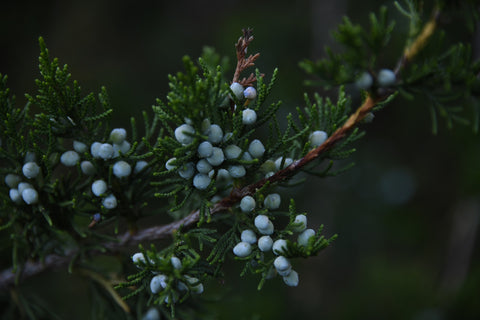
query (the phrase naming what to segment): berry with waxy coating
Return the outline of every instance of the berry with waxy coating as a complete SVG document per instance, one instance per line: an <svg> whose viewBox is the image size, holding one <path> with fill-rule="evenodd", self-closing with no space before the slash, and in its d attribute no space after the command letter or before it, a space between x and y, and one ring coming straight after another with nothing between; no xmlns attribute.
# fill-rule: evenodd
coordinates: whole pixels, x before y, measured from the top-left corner
<svg viewBox="0 0 480 320"><path fill-rule="evenodd" d="M230 175L234 178L240 178L246 175L246 169L241 165L233 165L228 167L228 171Z"/></svg>
<svg viewBox="0 0 480 320"><path fill-rule="evenodd" d="M143 315L142 320L160 320L160 314L158 310L156 308L152 307L151 308L147 310L147 312Z"/></svg>
<svg viewBox="0 0 480 320"><path fill-rule="evenodd" d="M253 87L248 87L244 90L243 94L246 99L252 100L256 98L257 94L257 92L255 88Z"/></svg>
<svg viewBox="0 0 480 320"><path fill-rule="evenodd" d="M82 142L74 140L73 143L73 147L75 151L82 154L86 152L87 152L88 148L86 144Z"/></svg>
<svg viewBox="0 0 480 320"><path fill-rule="evenodd" d="M257 242L257 238L255 233L253 230L247 229L245 230L243 230L241 234L241 241L246 242L251 244L255 244Z"/></svg>
<svg viewBox="0 0 480 320"><path fill-rule="evenodd" d="M245 257L251 254L252 250L250 243L245 242L241 241L243 242L239 242L233 249L233 252L236 256L241 257Z"/></svg>
<svg viewBox="0 0 480 320"><path fill-rule="evenodd" d="M315 236L315 231L312 229L307 229L302 232L302 233L298 235L297 240L298 243L303 246L307 246L310 238Z"/></svg>
<svg viewBox="0 0 480 320"><path fill-rule="evenodd" d="M66 151L61 155L60 160L61 163L66 166L69 167L75 166L80 160L80 158L79 154L75 151Z"/></svg>
<svg viewBox="0 0 480 320"><path fill-rule="evenodd" d="M28 204L34 204L38 202L38 193L35 189L31 188L29 188L24 190L23 190L21 195L22 195L23 200Z"/></svg>
<svg viewBox="0 0 480 320"><path fill-rule="evenodd" d="M138 161L135 165L134 169L134 173L136 174L143 170L146 166L147 168L148 162L141 160L142 161Z"/></svg>
<svg viewBox="0 0 480 320"><path fill-rule="evenodd" d="M228 145L224 150L224 154L227 159L236 159L241 155L242 151L243 150L239 147L235 145Z"/></svg>
<svg viewBox="0 0 480 320"><path fill-rule="evenodd" d="M111 159L112 158L114 154L114 150L112 145L107 143L104 143L103 145L102 143L98 149L98 153L99 157L105 160Z"/></svg>
<svg viewBox="0 0 480 320"><path fill-rule="evenodd" d="M192 135L195 133L195 129L191 126L187 124L183 124L176 128L174 133L175 135L176 140L182 144L183 145L187 145L193 142L194 138Z"/></svg>
<svg viewBox="0 0 480 320"><path fill-rule="evenodd" d="M204 190L207 189L211 181L211 178L207 175L203 173L199 173L194 176L193 183L194 187L200 190Z"/></svg>
<svg viewBox="0 0 480 320"><path fill-rule="evenodd" d="M176 166L172 163L176 160L177 160L174 156L174 158L170 158L165 164L166 169L169 171L176 168Z"/></svg>
<svg viewBox="0 0 480 320"><path fill-rule="evenodd" d="M283 256L278 256L274 261L274 266L277 271L280 275L285 276L289 274L291 270L291 264L289 260Z"/></svg>
<svg viewBox="0 0 480 320"><path fill-rule="evenodd" d="M131 145L128 141L124 140L121 144L113 144L113 157L115 158L120 156L120 153L125 154L130 150L131 146Z"/></svg>
<svg viewBox="0 0 480 320"><path fill-rule="evenodd" d="M194 175L195 171L194 164L191 162L187 163L182 167L182 168L178 170L178 173L182 178L186 179L190 179Z"/></svg>
<svg viewBox="0 0 480 320"><path fill-rule="evenodd" d="M299 226L294 228L294 231L299 232L301 232L305 230L307 225L307 218L305 215L301 214L296 216L294 222L295 224L299 224Z"/></svg>
<svg viewBox="0 0 480 320"><path fill-rule="evenodd" d="M283 239L279 239L274 242L272 248L273 252L277 255L284 253L284 251L287 247L287 241Z"/></svg>
<svg viewBox="0 0 480 320"><path fill-rule="evenodd" d="M283 169L287 167L293 163L293 159L289 158L285 158L284 162L283 159L283 157L280 157L275 160L275 166L277 170ZM282 167L282 163L283 161L283 165Z"/></svg>
<svg viewBox="0 0 480 320"><path fill-rule="evenodd" d="M155 294L166 288L168 284L168 278L166 275L162 274L158 274L151 279L150 286L151 292Z"/></svg>
<svg viewBox="0 0 480 320"><path fill-rule="evenodd" d="M259 216L255 217L254 222L255 226L259 229L266 229L268 226L268 224L270 221L268 217L269 216L263 215L257 215Z"/></svg>
<svg viewBox="0 0 480 320"><path fill-rule="evenodd" d="M355 84L359 89L367 90L372 86L373 82L373 78L370 73L364 71L356 81Z"/></svg>
<svg viewBox="0 0 480 320"><path fill-rule="evenodd" d="M255 123L257 119L257 115L255 111L251 109L248 108L242 111L242 120L243 124L248 125L254 124Z"/></svg>
<svg viewBox="0 0 480 320"><path fill-rule="evenodd" d="M317 147L324 143L328 137L327 133L323 131L319 130L312 132L309 137L309 140L312 146Z"/></svg>
<svg viewBox="0 0 480 320"><path fill-rule="evenodd" d="M245 196L241 199L240 203L240 207L243 213L244 212L251 212L255 209L256 203L255 199L253 197L249 196ZM267 218L268 220L268 217Z"/></svg>
<svg viewBox="0 0 480 320"><path fill-rule="evenodd" d="M264 200L264 205L267 209L272 210L278 209L280 207L281 201L281 197L279 194L275 193L274 193L266 196Z"/></svg>
<svg viewBox="0 0 480 320"><path fill-rule="evenodd" d="M289 274L287 276L283 276L283 279L286 285L287 284L289 286L297 286L299 282L299 277L297 272L293 270L291 270Z"/></svg>
<svg viewBox="0 0 480 320"><path fill-rule="evenodd" d="M176 268L177 270L182 268L182 264L181 260L177 257L176 256L172 256L170 260L171 263L175 270Z"/></svg>
<svg viewBox="0 0 480 320"><path fill-rule="evenodd" d="M261 251L266 252L271 250L273 245L273 241L271 237L267 235L265 236L263 236L258 239L258 246Z"/></svg>
<svg viewBox="0 0 480 320"><path fill-rule="evenodd" d="M103 180L97 180L93 182L92 185L91 190L92 188L92 193L97 196L101 196L103 194L107 191L107 185L105 181Z"/></svg>
<svg viewBox="0 0 480 320"><path fill-rule="evenodd" d="M392 70L388 69L382 69L378 72L377 76L377 80L380 87L388 87L394 85L396 81L396 76L394 72Z"/></svg>
<svg viewBox="0 0 480 320"><path fill-rule="evenodd" d="M90 151L91 155L95 158L100 158L100 154L99 151L102 144L99 142L95 142L91 144Z"/></svg>
<svg viewBox="0 0 480 320"><path fill-rule="evenodd" d="M237 82L233 82L230 86L230 88L234 94L239 100L243 98L244 88L241 84Z"/></svg>
<svg viewBox="0 0 480 320"><path fill-rule="evenodd" d="M22 202L22 196L20 192L16 189L11 189L10 188L9 193L10 198L13 202L18 204Z"/></svg>
<svg viewBox="0 0 480 320"><path fill-rule="evenodd" d="M21 195L25 189L27 189L32 188L33 190L33 186L31 184L24 182L20 182L17 187L17 188Z"/></svg>
<svg viewBox="0 0 480 320"><path fill-rule="evenodd" d="M7 174L5 178L5 183L6 183L8 187L12 188L16 188L20 182L22 178L19 176L15 174Z"/></svg>
<svg viewBox="0 0 480 320"><path fill-rule="evenodd" d="M22 170L23 173L26 178L31 179L36 178L40 172L40 167L34 162L28 162L23 165Z"/></svg>
<svg viewBox="0 0 480 320"><path fill-rule="evenodd" d="M96 169L92 162L88 161L82 161L80 165L82 172L87 175L93 175L96 173Z"/></svg>
<svg viewBox="0 0 480 320"><path fill-rule="evenodd" d="M267 226L264 228L257 228L260 233L264 235L269 235L273 234L274 230L274 226L272 222L270 221L268 221Z"/></svg>
<svg viewBox="0 0 480 320"><path fill-rule="evenodd" d="M113 173L116 177L121 178L128 177L131 173L132 170L131 165L124 161L117 161L113 166Z"/></svg>
<svg viewBox="0 0 480 320"><path fill-rule="evenodd" d="M201 173L207 174L208 173L212 170L212 166L207 160L203 159L202 159L198 161L196 166L197 170Z"/></svg>
<svg viewBox="0 0 480 320"><path fill-rule="evenodd" d="M213 151L211 156L205 159L213 166L218 166L223 163L225 159L224 154L221 148L215 147L213 147Z"/></svg>
<svg viewBox="0 0 480 320"><path fill-rule="evenodd" d="M144 263L146 263L145 257L144 257L143 253L136 253L132 256L132 260L134 264L137 264L141 262Z"/></svg>
<svg viewBox="0 0 480 320"><path fill-rule="evenodd" d="M223 132L222 128L219 125L215 124L211 124L208 131L208 141L215 144L221 142L223 138Z"/></svg>
<svg viewBox="0 0 480 320"><path fill-rule="evenodd" d="M261 141L257 139L256 139L252 141L249 146L248 151L251 156L255 158L261 158L265 152L265 148Z"/></svg>
<svg viewBox="0 0 480 320"><path fill-rule="evenodd" d="M125 142L126 136L127 134L125 129L123 128L116 128L111 131L109 138L112 142L116 144L121 144L124 140Z"/></svg>
<svg viewBox="0 0 480 320"><path fill-rule="evenodd" d="M205 158L211 156L213 152L213 148L212 144L208 141L203 141L205 142L200 143L197 150L198 154L200 158Z"/></svg>
<svg viewBox="0 0 480 320"><path fill-rule="evenodd" d="M117 201L116 197L112 194L110 194L102 200L102 205L107 209L113 209L117 207Z"/></svg>

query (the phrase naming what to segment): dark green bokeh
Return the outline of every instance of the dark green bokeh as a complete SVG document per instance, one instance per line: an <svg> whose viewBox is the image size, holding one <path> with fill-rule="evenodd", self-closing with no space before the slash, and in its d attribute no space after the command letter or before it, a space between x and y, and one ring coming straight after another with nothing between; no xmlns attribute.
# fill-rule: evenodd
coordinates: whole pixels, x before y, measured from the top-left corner
<svg viewBox="0 0 480 320"><path fill-rule="evenodd" d="M339 238L320 257L294 263L301 277L298 288L286 288L279 279L268 282L262 292L257 292L255 279L238 279L239 264L231 263L226 271L225 285L211 284L210 299L221 299L208 304L224 319L413 319L417 320L450 319L479 319L480 269L477 232L480 209L480 140L469 128L457 127L451 132L442 127L438 136L432 136L429 114L424 101L410 102L399 100L377 114L372 124L365 126L368 135L356 145L358 150L353 159L358 165L340 177L321 180L310 178L303 190L283 190L285 200L289 194L297 198L297 207L309 213L309 226L325 225L327 234L339 233ZM280 68L278 84L273 94L284 102L285 112L302 103L302 92L311 90L300 85L305 76L298 67L298 60L321 57L323 45L332 44L329 33L346 13L355 22L366 22L368 13L383 4L391 6L391 2L380 1L237 1L99 1L13 1L3 4L0 13L0 73L9 75L9 86L23 104L23 92L34 93L37 76L38 36L43 36L52 55L69 64L72 73L86 91L97 91L102 84L107 87L115 112L113 125L129 127L129 116L139 116L141 110L149 110L157 97L163 98L168 90L166 74L180 71L182 55L199 56L204 45L214 46L220 54L229 56L234 65L234 45L244 27L254 27L255 39L250 52L261 51L257 66L269 77L274 67ZM89 314L88 290L79 278L62 274L62 281L52 275L36 277L24 285L29 292L46 298L48 305L64 317L71 319L87 319ZM393 50L385 54L385 67L393 68L400 52ZM398 21L399 37L406 32L404 22ZM404 40L392 44L392 48L402 48Z"/></svg>

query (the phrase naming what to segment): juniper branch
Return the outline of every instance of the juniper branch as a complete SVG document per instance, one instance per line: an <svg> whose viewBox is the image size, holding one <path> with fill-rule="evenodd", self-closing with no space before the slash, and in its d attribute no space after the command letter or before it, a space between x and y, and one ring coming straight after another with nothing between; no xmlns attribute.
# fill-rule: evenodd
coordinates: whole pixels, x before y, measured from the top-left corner
<svg viewBox="0 0 480 320"><path fill-rule="evenodd" d="M258 190L267 184L277 183L288 179L295 175L304 167L332 148L357 126L374 107L389 97L394 92L388 92L380 96L369 95L358 109L347 119L345 123L332 134L323 144L307 153L303 158L297 160L290 165L271 176L241 188L234 189L231 194L214 205L210 210L211 214L215 214L227 211L247 195L252 195ZM153 241L170 237L182 227L190 227L200 220L200 209L179 220L166 225L156 226L141 230L134 234L128 232L118 237L118 241L103 244L105 248L111 252L118 252L123 250L127 247L137 245L144 241ZM13 285L16 279L23 280L48 270L60 268L66 265L77 255L78 251L70 251L63 256L51 254L46 257L43 262L36 262L28 261L23 267L20 275L15 274L12 267L0 272L0 288L6 288ZM406 48L397 66L396 73L416 56L436 30L436 23L440 12L436 10L433 16L410 46ZM237 43L237 56L239 60L233 81L237 81L240 73L257 58L259 54L244 59L248 45L252 41L251 30L247 29ZM93 255L100 252L89 252Z"/></svg>

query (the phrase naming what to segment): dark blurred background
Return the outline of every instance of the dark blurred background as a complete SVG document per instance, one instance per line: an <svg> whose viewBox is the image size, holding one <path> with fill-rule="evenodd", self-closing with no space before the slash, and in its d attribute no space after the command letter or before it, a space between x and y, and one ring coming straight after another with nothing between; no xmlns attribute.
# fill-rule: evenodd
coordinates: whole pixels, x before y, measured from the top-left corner
<svg viewBox="0 0 480 320"><path fill-rule="evenodd" d="M374 121L365 127L368 135L356 144L357 151L351 159L358 165L339 177L320 180L310 178L303 189L283 191L284 199L289 195L296 196L298 209L309 213L309 226L314 228L324 223L326 235L339 234L338 240L317 258L294 262L294 268L299 271L300 283L297 288L288 288L278 279L267 282L262 292L256 292L256 279L239 279L240 265L233 263L226 273L225 284L231 290L217 289L221 285L211 284L210 298L222 296L221 303L209 302L221 319L387 319L435 320L480 318L480 258L477 232L480 210L480 157L479 138L470 128L457 126L451 132L440 122L440 133L432 136L430 116L423 100L418 103L399 99L376 115ZM181 57L185 54L195 57L201 55L203 45L213 46L220 54L228 56L234 67L234 45L244 27L254 27L255 40L249 52L262 52L257 65L268 78L275 67L279 67L279 82L272 95L284 102L285 113L302 103L302 93L313 89L301 85L305 75L297 66L303 58L321 58L324 45L332 45L330 33L346 14L356 23L367 23L369 12L383 5L392 6L391 1L288 1L284 0L162 1L16 1L2 2L0 13L0 73L9 75L9 85L20 103L24 103L23 93L35 93L34 79L38 77L38 36L43 36L52 56L69 65L73 78L78 80L85 92L98 91L101 85L107 86L115 112L113 125L129 127L129 116L139 116L141 110L149 110L157 98L163 98L167 92L167 74L182 70ZM89 300L81 279L64 275L59 285L51 284L46 292L45 281L59 281L57 277L46 275L31 280L25 288L46 298L47 304L67 319L88 319ZM392 9L392 17L397 20L399 42L391 44L394 49L403 46L407 23ZM401 52L386 52L384 67L393 68ZM465 33L462 40L474 39Z"/></svg>

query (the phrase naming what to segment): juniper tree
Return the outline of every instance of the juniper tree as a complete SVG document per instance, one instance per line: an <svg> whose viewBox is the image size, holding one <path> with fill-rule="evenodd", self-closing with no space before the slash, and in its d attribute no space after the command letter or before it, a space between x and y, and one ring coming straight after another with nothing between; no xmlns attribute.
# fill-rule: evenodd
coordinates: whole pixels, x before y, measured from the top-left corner
<svg viewBox="0 0 480 320"><path fill-rule="evenodd" d="M28 103L20 108L7 88L7 76L0 76L1 173L5 181L1 190L0 232L11 253L11 267L0 274L1 287L10 291L3 308L5 318L54 317L45 308L23 297L19 285L42 271L63 269L82 275L94 282L99 296L106 295L111 303L100 303L92 306L92 318L198 318L202 299L212 281L222 277L225 263L231 259L243 266L240 276L257 278L259 291L270 281L282 281L293 288L304 279L295 269L300 259L318 255L334 243L335 236L325 237L322 225L312 225L308 218L316 213L299 211L294 198L280 196L278 189L297 187L302 181L295 178L302 173L322 178L338 175L352 166L339 166L339 160L348 159L355 150L353 145L363 134L369 120L392 100L426 98L436 133L438 117L444 118L448 128L457 123L472 125L473 131L478 132L478 92L480 64L473 59L469 45L464 43L444 44L442 21L456 5L438 2L426 13L419 4L407 0L404 4L394 3L409 25L409 31L396 65L380 65L380 57L389 47L395 24L384 7L370 15L369 26L360 26L345 18L334 35L343 50L337 53L327 48L326 58L316 61L303 61L300 65L312 77L308 84L336 91L336 99L305 94L305 104L283 119L278 116L282 103L270 94L280 73L276 69L269 73L254 68L260 54L247 54L253 38L252 29L245 29L235 45L237 64L233 72L222 67L220 55L208 49L198 60L183 57L184 71L169 76L170 90L165 99L157 99L153 108L143 113L143 133L139 134L139 124L132 117L130 129L118 128L109 119L113 111L105 87L97 94L83 94L78 83L72 80L68 68L51 57L44 40L40 38L38 93L26 95ZM113 255L132 272L117 279L96 264L98 256ZM477 16L475 2L465 2L461 11L472 26ZM146 227L141 222L158 216L167 223ZM362 93L362 104L352 105L352 91ZM164 239L161 246L152 243Z"/></svg>

